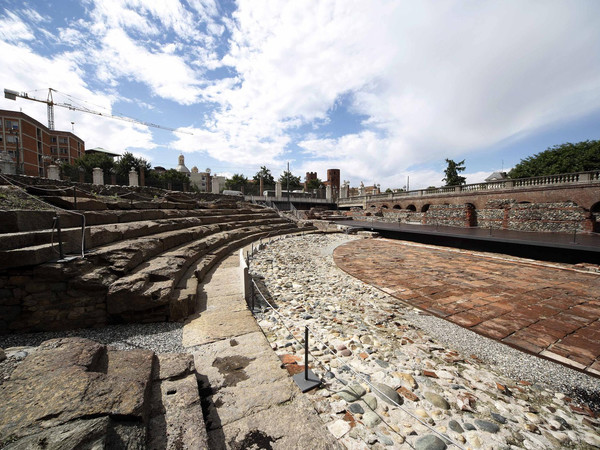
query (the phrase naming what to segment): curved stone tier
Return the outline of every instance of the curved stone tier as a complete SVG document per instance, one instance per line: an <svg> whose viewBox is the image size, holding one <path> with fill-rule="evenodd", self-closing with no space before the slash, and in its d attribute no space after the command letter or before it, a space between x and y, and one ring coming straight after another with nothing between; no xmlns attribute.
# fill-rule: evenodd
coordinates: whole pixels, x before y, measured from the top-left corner
<svg viewBox="0 0 600 450"><path fill-rule="evenodd" d="M103 325L124 322L147 322L180 320L195 312L198 283L214 264L233 249L263 237L299 231L296 224L281 217L273 210L249 204L227 201L210 203L174 201L114 200L103 203L94 199L78 200L78 206L91 209L77 212L60 211L61 241L65 259L59 260L58 236L54 211L6 211L0 221L0 333L56 330ZM72 198L52 197L53 203L72 208ZM85 217L85 257L81 259L82 213Z"/></svg>

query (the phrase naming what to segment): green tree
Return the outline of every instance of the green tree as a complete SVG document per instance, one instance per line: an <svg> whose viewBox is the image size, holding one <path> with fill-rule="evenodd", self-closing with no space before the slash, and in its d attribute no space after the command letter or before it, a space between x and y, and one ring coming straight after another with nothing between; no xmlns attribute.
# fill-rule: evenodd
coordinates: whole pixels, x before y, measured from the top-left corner
<svg viewBox="0 0 600 450"><path fill-rule="evenodd" d="M182 183L189 183L189 177L184 173L182 173L174 169L170 169L161 174L161 178L165 181L169 182Z"/></svg>
<svg viewBox="0 0 600 450"><path fill-rule="evenodd" d="M288 186L288 179L289 181L289 191L300 189L302 186L300 180L300 176L296 177L290 172L284 171L278 180L281 182L283 190L287 190Z"/></svg>
<svg viewBox="0 0 600 450"><path fill-rule="evenodd" d="M509 173L510 178L523 178L577 172L596 170L600 169L600 140L589 140L576 143L566 143L551 147L539 153L521 160Z"/></svg>
<svg viewBox="0 0 600 450"><path fill-rule="evenodd" d="M253 178L254 182L258 185L260 182L261 176L263 180L263 184L265 187L269 186L271 187L275 185L275 181L273 175L272 175L270 170L265 166L261 166L260 170L255 174Z"/></svg>
<svg viewBox="0 0 600 450"><path fill-rule="evenodd" d="M385 193L393 193L393 190L391 188L387 188L385 191Z"/></svg>
<svg viewBox="0 0 600 450"><path fill-rule="evenodd" d="M458 174L466 169L464 165L465 160L460 161L458 163L450 159L446 159L447 167L444 171L445 177L441 180L446 183L446 186L453 186L462 185L466 183L466 178Z"/></svg>
<svg viewBox="0 0 600 450"><path fill-rule="evenodd" d="M79 181L79 169L82 168L84 172L84 177L86 182L92 182L92 174L93 168L98 167L102 169L105 174L108 174L114 166L114 162L112 158L106 154L98 153L93 154L89 153L73 161L73 164L63 163L60 166L63 176L67 177L74 181Z"/></svg>
<svg viewBox="0 0 600 450"><path fill-rule="evenodd" d="M248 184L248 179L242 174L234 174L231 178L226 180L225 184L226 190L236 190L244 192L246 191Z"/></svg>
<svg viewBox="0 0 600 450"><path fill-rule="evenodd" d="M143 168L146 176L151 168L150 164L144 159L135 157L131 152L125 152L115 164L115 171L118 177L124 178L127 177L132 168L136 170L139 174L140 168Z"/></svg>
<svg viewBox="0 0 600 450"><path fill-rule="evenodd" d="M306 189L309 190L320 189L324 188L324 186L323 181L317 178L315 179L311 179L307 184Z"/></svg>

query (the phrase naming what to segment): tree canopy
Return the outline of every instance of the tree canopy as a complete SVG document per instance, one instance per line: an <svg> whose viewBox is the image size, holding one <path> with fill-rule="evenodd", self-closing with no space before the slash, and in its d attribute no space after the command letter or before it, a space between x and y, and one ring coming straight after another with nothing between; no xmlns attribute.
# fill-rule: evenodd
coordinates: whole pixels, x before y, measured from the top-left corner
<svg viewBox="0 0 600 450"><path fill-rule="evenodd" d="M324 186L322 180L321 180L317 178L316 179L312 179L307 183L306 188L307 190L322 189Z"/></svg>
<svg viewBox="0 0 600 450"><path fill-rule="evenodd" d="M459 161L461 162L456 162L450 159L446 159L447 167L444 171L445 177L441 180L446 183L446 186L453 186L462 185L466 183L466 178L458 174L466 169L464 165L465 160Z"/></svg>
<svg viewBox="0 0 600 450"><path fill-rule="evenodd" d="M114 165L114 168L117 175L123 177L127 177L132 168L139 172L142 167L146 175L151 168L151 165L147 161L142 158L136 158L133 154L129 152L125 152Z"/></svg>
<svg viewBox="0 0 600 450"><path fill-rule="evenodd" d="M263 184L266 188L267 186L271 187L275 185L275 181L273 175L272 175L270 170L265 166L261 166L260 170L254 175L253 179L258 185L260 182L261 176L263 180Z"/></svg>
<svg viewBox="0 0 600 450"><path fill-rule="evenodd" d="M235 174L230 178L225 181L225 186L227 190L235 190L245 192L248 185L248 179L242 174Z"/></svg>
<svg viewBox="0 0 600 450"><path fill-rule="evenodd" d="M282 189L286 190L288 187L288 178L289 180L289 190L295 190L300 189L302 186L300 182L300 176L295 176L290 172L284 171L279 179L282 185Z"/></svg>
<svg viewBox="0 0 600 450"><path fill-rule="evenodd" d="M576 143L565 143L560 145L556 145L532 156L522 159L509 173L510 178L521 178L587 171L600 169L600 140L587 140Z"/></svg>

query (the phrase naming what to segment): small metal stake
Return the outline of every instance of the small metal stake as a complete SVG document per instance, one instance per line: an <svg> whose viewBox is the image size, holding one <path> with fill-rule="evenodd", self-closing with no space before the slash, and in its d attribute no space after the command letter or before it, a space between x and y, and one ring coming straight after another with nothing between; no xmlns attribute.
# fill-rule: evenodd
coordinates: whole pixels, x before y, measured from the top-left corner
<svg viewBox="0 0 600 450"><path fill-rule="evenodd" d="M305 326L305 361L304 373L299 373L293 376L293 380L295 381L299 388L303 393L308 391L314 388L319 386L321 383L320 379L308 368L308 362L309 346L308 335L309 331L308 326Z"/></svg>

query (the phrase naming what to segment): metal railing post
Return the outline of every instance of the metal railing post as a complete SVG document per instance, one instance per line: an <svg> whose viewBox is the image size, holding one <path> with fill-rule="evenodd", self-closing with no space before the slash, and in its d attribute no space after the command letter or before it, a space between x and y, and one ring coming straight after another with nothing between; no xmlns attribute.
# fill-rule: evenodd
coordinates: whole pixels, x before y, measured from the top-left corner
<svg viewBox="0 0 600 450"><path fill-rule="evenodd" d="M64 259L64 256L62 242L61 233L60 218L59 214L57 214L54 219L56 221L57 233L59 247L59 251L60 259Z"/></svg>

